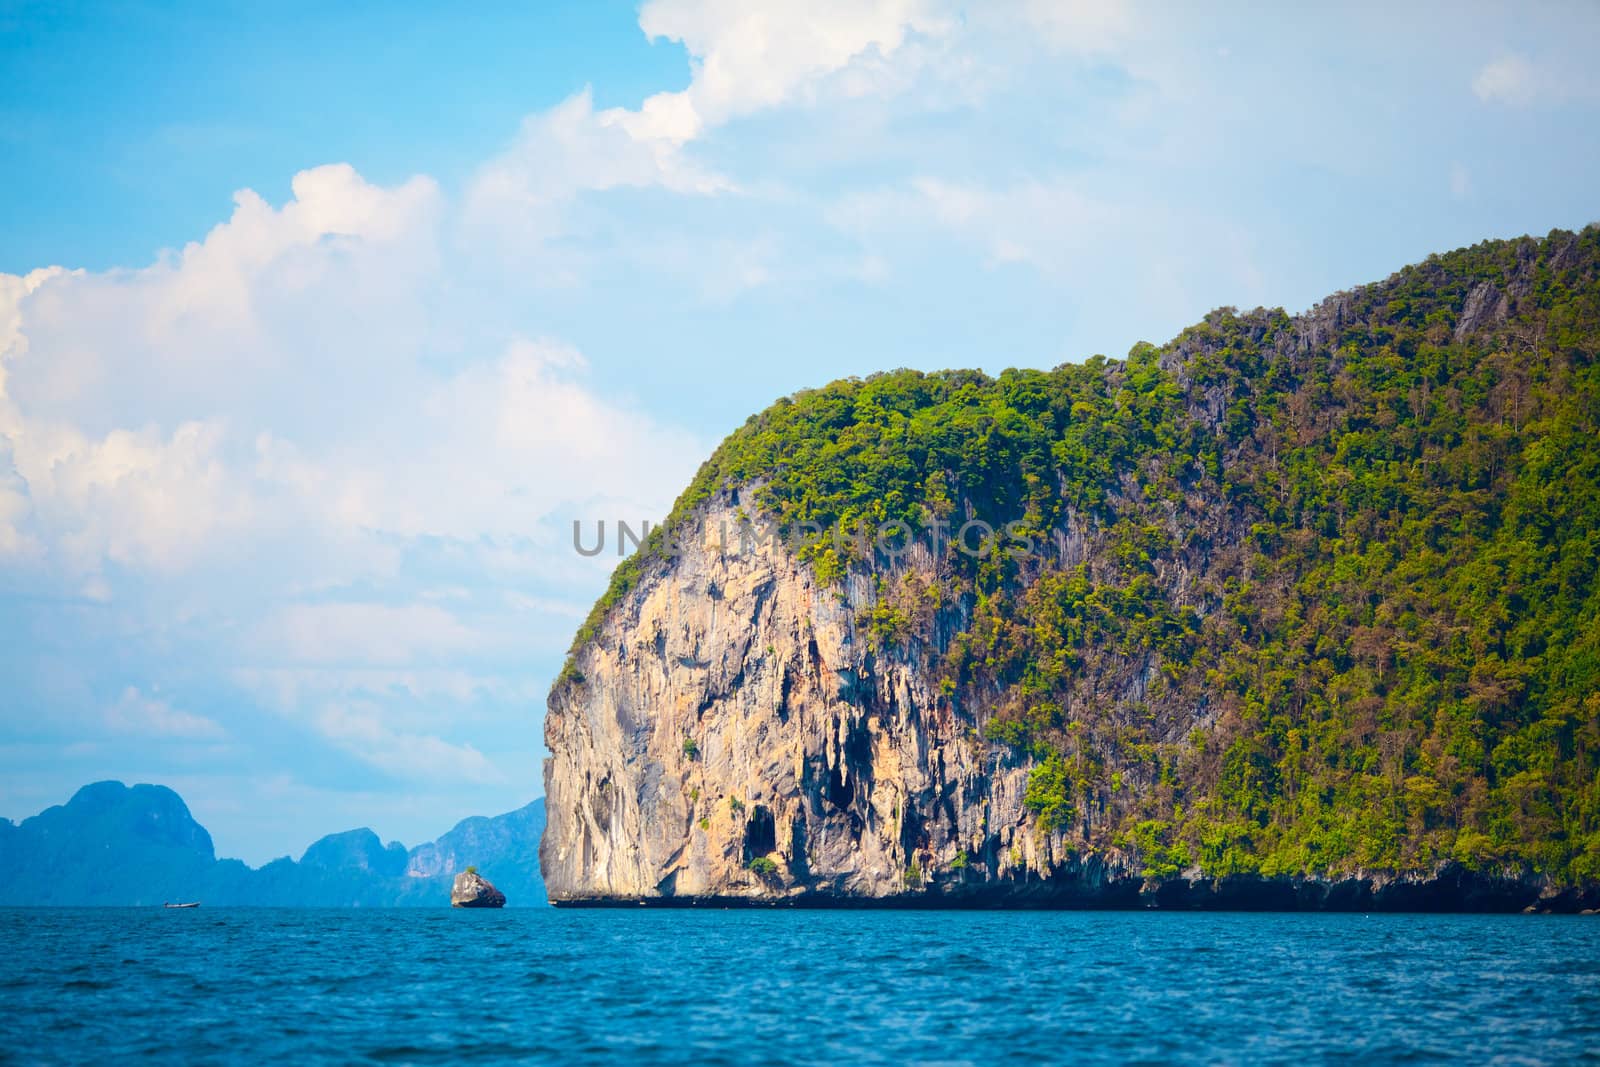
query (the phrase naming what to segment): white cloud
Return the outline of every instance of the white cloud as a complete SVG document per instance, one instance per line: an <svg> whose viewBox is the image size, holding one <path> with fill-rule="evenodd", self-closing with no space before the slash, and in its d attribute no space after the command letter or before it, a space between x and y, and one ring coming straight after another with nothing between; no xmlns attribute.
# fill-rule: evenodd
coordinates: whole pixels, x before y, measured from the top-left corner
<svg viewBox="0 0 1600 1067"><path fill-rule="evenodd" d="M1480 69L1472 83L1473 90L1480 100L1520 105L1530 104L1538 96L1541 74L1526 57L1519 55L1507 55L1493 60Z"/></svg>
<svg viewBox="0 0 1600 1067"><path fill-rule="evenodd" d="M432 603L391 604L350 602L289 604L260 626L251 644L263 662L356 666L397 666L459 656L471 648L478 637L449 611Z"/></svg>
<svg viewBox="0 0 1600 1067"><path fill-rule="evenodd" d="M595 112L590 91L586 89L548 111L528 117L511 146L480 169L467 193L467 218L481 228L511 228L513 236L524 245L560 234L565 223L562 209L582 192L624 188L660 187L679 193L711 194L731 188L728 181L699 167L682 152L682 138L664 135L645 126L658 122L669 131L673 123L663 104L649 109L649 122L619 108Z"/></svg>
<svg viewBox="0 0 1600 1067"><path fill-rule="evenodd" d="M1480 101L1516 107L1527 107L1536 104L1561 104L1569 102L1600 99L1600 79L1593 64L1575 65L1563 57L1551 56L1532 57L1521 53L1510 53L1495 58L1483 66L1473 78L1472 89Z"/></svg>
<svg viewBox="0 0 1600 1067"><path fill-rule="evenodd" d="M165 436L151 426L136 430L113 430L98 440L90 439L70 426L56 425L27 430L16 439L20 470L27 481L35 530L49 537L60 561L72 572L92 574L105 562L168 573L183 569L209 548L252 529L256 511L246 486L231 478L218 454L223 425L217 420L187 421Z"/></svg>
<svg viewBox="0 0 1600 1067"><path fill-rule="evenodd" d="M691 470L703 444L590 391L583 357L558 341L510 339L495 359L467 359L451 374L428 369L431 345L472 330L471 309L433 306L431 321L420 310L445 279L437 260L438 193L426 178L387 190L367 183L348 167L324 167L295 176L295 199L276 211L246 190L232 218L183 252L142 270L0 277L0 325L6 388L0 401L0 482L0 555L44 551L57 567L86 581L108 564L165 573L235 565L269 545L277 556L292 546L326 573L301 580L339 581L393 567L373 536L527 537L561 504L592 499L599 485L637 506L656 506Z"/></svg>
<svg viewBox="0 0 1600 1067"><path fill-rule="evenodd" d="M17 311L28 344L8 351L8 395L35 419L70 411L92 436L151 422L172 426L205 405L214 412L271 399L283 402L283 416L297 411L282 382L310 365L336 374L367 370L412 352L425 331L418 306L437 267L435 244L441 198L432 180L418 177L391 189L370 185L345 164L304 170L292 179L293 199L277 210L247 189L236 194L234 214L200 240L141 269L53 274L34 284Z"/></svg>
<svg viewBox="0 0 1600 1067"><path fill-rule="evenodd" d="M453 744L433 735L398 731L387 725L381 708L356 704L331 703L322 708L314 723L321 735L366 762L398 777L414 781L463 782L482 785L504 782L507 776L480 751L470 744Z"/></svg>
<svg viewBox="0 0 1600 1067"><path fill-rule="evenodd" d="M409 372L425 330L417 310L425 284L436 272L433 244L439 193L430 179L417 178L391 189L372 186L342 164L296 174L291 202L276 210L247 190L237 194L234 214L204 238L144 269L0 276L0 385L0 442L14 473L0 484L0 547L41 546L57 567L88 576L107 563L172 572L237 554L276 522L298 529L322 513L322 500L309 501L293 516L248 476L252 438L265 426L306 440L337 435L349 422L329 416L352 401L338 394L341 384L376 386L377 395Z"/></svg>
<svg viewBox="0 0 1600 1067"><path fill-rule="evenodd" d="M8 363L22 356L27 348L28 340L23 328L23 302L44 283L66 272L58 268L42 268L21 276L0 274L0 559L35 555L39 550L38 542L23 530L32 510L26 482L16 468L13 440L18 416L7 395Z"/></svg>
<svg viewBox="0 0 1600 1067"><path fill-rule="evenodd" d="M698 437L646 416L589 384L587 360L571 345L484 326L477 294L458 294L452 214L428 178L381 188L341 165L301 173L281 208L241 191L232 216L201 240L142 269L0 276L0 558L13 582L95 602L103 640L156 631L207 656L211 681L236 685L284 722L389 775L492 785L508 778L480 749L441 736L442 724L497 708L538 706L539 664L557 659L586 603L544 624L541 606L576 588L586 602L602 564L576 556L561 533L572 512L659 517L705 451ZM217 739L222 726L118 682L122 694L92 726L128 737ZM452 572L470 584L461 597L427 597ZM520 745L535 747L533 719Z"/></svg>
<svg viewBox="0 0 1600 1067"><path fill-rule="evenodd" d="M6 381L6 362L20 357L26 350L27 338L22 326L22 303L47 281L67 273L61 267L47 267L34 270L25 275L0 274L0 399L4 398Z"/></svg>
<svg viewBox="0 0 1600 1067"><path fill-rule="evenodd" d="M406 476L429 486L428 495L409 497L414 507L389 517L388 526L404 532L462 537L527 534L561 502L592 502L601 492L640 505L660 501L690 474L706 447L697 437L600 396L584 383L587 364L574 349L547 339L515 339L495 362L476 364L427 393L420 420L437 444L416 450ZM395 486L392 499L401 499L402 487Z"/></svg>
<svg viewBox="0 0 1600 1067"><path fill-rule="evenodd" d="M681 41L692 56L693 77L687 90L653 95L637 114L620 120L639 136L685 141L727 120L801 99L820 81L857 61L891 56L914 33L944 33L953 23L918 0L819 0L805 4L753 3L748 0L651 0L640 11L640 26L650 38Z"/></svg>
<svg viewBox="0 0 1600 1067"><path fill-rule="evenodd" d="M9 442L0 437L0 560L16 560L37 555L40 546L23 528L31 516L31 507L26 484L16 471L10 453Z"/></svg>
<svg viewBox="0 0 1600 1067"><path fill-rule="evenodd" d="M104 724L114 732L152 739L213 740L222 738L225 732L220 725L210 719L174 708L165 701L142 693L137 687L129 686L123 692L119 700L105 711Z"/></svg>
<svg viewBox="0 0 1600 1067"><path fill-rule="evenodd" d="M915 34L943 34L955 24L920 0L823 0L803 5L727 0L651 0L640 11L640 26L650 38L682 41L690 56L692 77L686 90L652 94L638 109L614 108L595 111L587 88L546 112L529 117L511 146L480 169L467 194L467 214L481 240L505 249L507 239L524 254L564 232L571 221L564 209L582 193L622 188L652 188L703 195L735 191L735 182L700 165L686 146L732 119L807 99L825 79L836 76L842 95L858 97L896 85L897 75L884 64Z"/></svg>

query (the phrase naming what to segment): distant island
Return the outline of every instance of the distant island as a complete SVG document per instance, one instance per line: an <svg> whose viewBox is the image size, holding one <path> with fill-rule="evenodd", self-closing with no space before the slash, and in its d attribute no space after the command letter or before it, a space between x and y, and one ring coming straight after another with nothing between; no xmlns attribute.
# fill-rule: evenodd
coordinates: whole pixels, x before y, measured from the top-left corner
<svg viewBox="0 0 1600 1067"><path fill-rule="evenodd" d="M503 892L511 907L546 904L536 849L544 822L543 798L502 816L466 818L437 840L409 850L399 843L382 844L374 831L364 828L326 836L312 844L297 861L285 857L254 869L236 859L217 859L210 834L194 820L179 794L164 786L106 781L82 787L69 801L16 824L0 818L0 906L160 905L169 901L200 901L207 905L351 907L449 906L455 875L471 865Z"/></svg>
<svg viewBox="0 0 1600 1067"><path fill-rule="evenodd" d="M780 400L728 436L593 608L549 697L542 868L555 904L724 902L1586 910L1600 903L1600 228L1451 251L1293 316L1280 309L1218 310L1168 343L1046 370L892 372L836 383Z"/></svg>

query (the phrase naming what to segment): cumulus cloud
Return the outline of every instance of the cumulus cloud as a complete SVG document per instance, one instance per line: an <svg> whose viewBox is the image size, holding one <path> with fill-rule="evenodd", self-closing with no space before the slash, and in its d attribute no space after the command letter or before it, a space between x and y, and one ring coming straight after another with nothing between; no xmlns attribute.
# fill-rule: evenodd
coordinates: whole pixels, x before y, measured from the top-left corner
<svg viewBox="0 0 1600 1067"><path fill-rule="evenodd" d="M587 88L552 109L526 118L516 138L501 154L481 167L468 192L468 219L484 228L510 227L516 240L525 243L559 235L565 223L562 209L580 193L621 188L659 187L679 193L711 194L732 188L728 180L701 168L682 151L683 138L661 134L673 126L662 114L663 106L646 107L651 117L647 123L640 114L614 108L596 112Z"/></svg>
<svg viewBox="0 0 1600 1067"><path fill-rule="evenodd" d="M12 534L0 540L14 547L24 535L67 571L90 575L106 563L173 572L243 547L284 511L250 472L255 435L267 430L320 444L350 425L332 413L350 402L337 387L364 383L381 390L410 372L426 329L417 312L419 295L436 272L432 245L439 196L433 181L419 177L389 190L371 185L343 165L317 168L295 176L292 200L277 210L248 190L238 193L233 216L201 240L142 269L101 272L42 272L0 279L1 366L0 431L13 472L0 511ZM322 514L325 501L315 499L286 521L298 529L307 514Z"/></svg>
<svg viewBox="0 0 1600 1067"><path fill-rule="evenodd" d="M477 682L413 687L432 704L508 691L500 677L565 644L571 611L560 622L561 635L537 642L511 637L534 626L484 580L504 575L508 589L560 590L592 580L593 563L560 551L559 518L601 507L636 515L660 514L703 454L705 443L591 387L585 357L562 341L483 329L475 302L451 296L453 213L430 178L379 187L342 164L299 173L283 206L242 190L231 216L203 238L142 268L101 272L47 270L0 278L0 566L38 590L91 598L130 628L155 612L163 628L205 627L222 672L298 671L291 702L270 705L371 765L395 774L410 764L448 767L482 783L498 775L482 754L383 722L384 679L353 682L350 672L476 662ZM113 704L104 725L130 734L208 736L215 724L129 689ZM464 600L424 598L437 573L456 569L477 583Z"/></svg>
<svg viewBox="0 0 1600 1067"><path fill-rule="evenodd" d="M682 142L736 117L791 102L813 90L817 82L858 60L891 56L913 33L941 33L950 30L953 22L920 0L821 0L803 5L747 2L743 0L651 0L640 11L640 26L651 38L681 41L691 55L692 81L686 90L652 95L638 112L618 118L636 136Z"/></svg>
<svg viewBox="0 0 1600 1067"><path fill-rule="evenodd" d="M388 190L367 183L348 167L325 167L296 176L294 200L277 210L245 191L232 218L180 254L143 270L0 277L0 328L7 329L0 429L11 471L0 482L0 551L43 542L60 566L82 576L110 563L171 573L210 562L232 564L261 543L319 544L334 559L372 533L470 538L488 534L527 535L556 505L593 496L598 484L651 497L692 464L701 442L597 395L583 384L584 358L558 341L510 338L494 356L467 360L453 373L429 369L430 339L467 325L418 319L426 294L444 282L436 260L437 189L424 178Z"/></svg>
<svg viewBox="0 0 1600 1067"><path fill-rule="evenodd" d="M725 0L652 0L640 10L640 27L652 38L682 42L690 55L691 81L685 90L653 94L636 109L612 108L596 111L587 88L546 112L529 117L507 149L480 169L468 191L468 216L483 234L503 241L509 231L521 251L563 233L569 221L562 209L582 193L621 188L653 188L704 195L736 191L736 182L697 163L688 150L689 144L732 119L806 99L823 81L835 76L845 96L859 96L893 84L893 75L883 64L913 36L946 33L955 23L922 0L830 0L802 5Z"/></svg>
<svg viewBox="0 0 1600 1067"><path fill-rule="evenodd" d="M236 193L234 213L205 237L138 270L56 273L37 280L17 303L28 344L6 352L9 398L36 417L67 411L92 435L150 421L170 425L202 406L218 410L269 399L290 400L281 385L286 363L320 362L335 374L366 373L375 362L403 358L425 334L417 299L437 270L433 249L440 198L435 182L418 177L391 189L371 185L345 164L304 170L292 179L293 199L277 210L249 189ZM281 414L293 416L298 406L283 402Z"/></svg>
<svg viewBox="0 0 1600 1067"><path fill-rule="evenodd" d="M23 525L29 521L31 507L26 484L16 470L9 441L0 438L0 559L14 560L38 554L39 546L34 539L23 531Z"/></svg>

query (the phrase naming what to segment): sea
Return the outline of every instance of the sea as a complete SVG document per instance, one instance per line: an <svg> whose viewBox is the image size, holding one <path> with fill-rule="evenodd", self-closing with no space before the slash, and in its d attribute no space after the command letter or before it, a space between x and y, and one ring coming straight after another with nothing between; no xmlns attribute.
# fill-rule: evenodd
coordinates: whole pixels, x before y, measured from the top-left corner
<svg viewBox="0 0 1600 1067"><path fill-rule="evenodd" d="M226 909L0 909L0 1063L408 1063L845 1064L1393 1062L1453 1060L1514 1063L1600 1061L1600 917L1122 912L446 909L366 910Z"/></svg>

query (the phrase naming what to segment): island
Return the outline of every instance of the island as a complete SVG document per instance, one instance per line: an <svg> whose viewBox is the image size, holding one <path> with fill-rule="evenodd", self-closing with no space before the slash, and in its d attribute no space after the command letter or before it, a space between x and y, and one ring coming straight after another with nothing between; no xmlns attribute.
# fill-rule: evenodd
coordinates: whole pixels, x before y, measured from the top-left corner
<svg viewBox="0 0 1600 1067"><path fill-rule="evenodd" d="M842 381L780 400L728 436L593 608L548 699L542 870L553 904L1361 908L1580 911L1600 902L1600 318L1600 231L1593 227L1438 254L1379 283L1331 296L1304 314L1222 308L1169 342L1045 370L893 372Z"/></svg>

